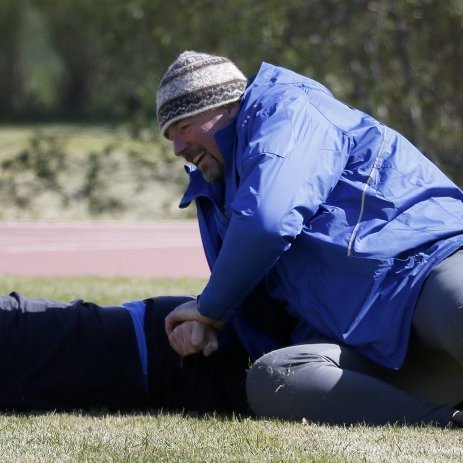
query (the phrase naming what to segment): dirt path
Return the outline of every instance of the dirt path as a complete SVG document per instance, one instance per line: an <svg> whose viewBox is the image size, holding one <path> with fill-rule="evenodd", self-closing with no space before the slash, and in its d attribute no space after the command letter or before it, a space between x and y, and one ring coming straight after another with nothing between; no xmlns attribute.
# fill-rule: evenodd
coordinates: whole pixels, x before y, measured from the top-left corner
<svg viewBox="0 0 463 463"><path fill-rule="evenodd" d="M164 222L120 223L116 222L92 223L4 222L0 224L0 275L48 276L87 275L106 276L186 278L206 278L209 273L203 253L197 224L193 221L168 221Z"/></svg>

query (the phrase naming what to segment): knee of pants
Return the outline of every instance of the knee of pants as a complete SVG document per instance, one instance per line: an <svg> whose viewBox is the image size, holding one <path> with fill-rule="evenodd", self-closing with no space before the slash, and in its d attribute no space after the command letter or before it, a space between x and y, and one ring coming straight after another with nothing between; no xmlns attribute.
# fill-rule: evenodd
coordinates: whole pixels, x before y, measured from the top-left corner
<svg viewBox="0 0 463 463"><path fill-rule="evenodd" d="M298 346L293 346L268 353L256 361L248 372L246 383L246 390L248 402L252 410L257 416L278 418L291 420L312 417L311 409L316 414L321 400L341 376L341 371L333 361L321 353L302 349Z"/></svg>

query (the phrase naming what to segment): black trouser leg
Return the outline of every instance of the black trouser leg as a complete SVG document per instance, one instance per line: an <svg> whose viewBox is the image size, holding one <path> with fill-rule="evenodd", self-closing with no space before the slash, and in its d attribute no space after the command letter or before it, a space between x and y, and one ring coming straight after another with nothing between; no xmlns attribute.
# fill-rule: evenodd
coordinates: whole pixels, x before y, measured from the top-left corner
<svg viewBox="0 0 463 463"><path fill-rule="evenodd" d="M147 307L145 323L149 357L149 386L153 406L167 409L192 411L197 412L231 412L242 413L248 411L244 385L246 372L249 365L247 354L241 346L230 327L220 335L221 350L206 358L201 354L194 355L182 358L171 348L164 330L164 317L178 305L190 299L186 297L175 297L159 297L147 300Z"/></svg>
<svg viewBox="0 0 463 463"><path fill-rule="evenodd" d="M71 303L34 298L26 298L17 293L13 293L9 296L0 297L0 406L12 408L66 409L102 406L119 409L137 407L146 404L146 397L136 341L130 314L122 307L102 308L92 303L77 300Z"/></svg>

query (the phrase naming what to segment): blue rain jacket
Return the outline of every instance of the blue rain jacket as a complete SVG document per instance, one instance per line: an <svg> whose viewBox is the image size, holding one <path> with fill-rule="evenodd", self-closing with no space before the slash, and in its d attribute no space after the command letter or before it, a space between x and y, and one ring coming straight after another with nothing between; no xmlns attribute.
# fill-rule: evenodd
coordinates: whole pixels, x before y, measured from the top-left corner
<svg viewBox="0 0 463 463"><path fill-rule="evenodd" d="M254 358L270 348L262 336L242 323L241 303L259 282L263 281L271 298L284 302L287 311L299 321L292 335L291 342L301 342L317 332L351 347L361 354L389 368L399 368L405 357L413 313L422 283L433 267L463 245L463 195L461 190L400 134L367 115L340 102L321 84L288 70L263 63L257 75L248 85L235 122L216 133L216 140L224 157L226 177L224 184L207 184L198 170L190 169L190 183L181 203L182 208L195 199L204 249L212 272L208 283L199 298L199 311L207 317L225 320L232 318L241 338Z"/></svg>

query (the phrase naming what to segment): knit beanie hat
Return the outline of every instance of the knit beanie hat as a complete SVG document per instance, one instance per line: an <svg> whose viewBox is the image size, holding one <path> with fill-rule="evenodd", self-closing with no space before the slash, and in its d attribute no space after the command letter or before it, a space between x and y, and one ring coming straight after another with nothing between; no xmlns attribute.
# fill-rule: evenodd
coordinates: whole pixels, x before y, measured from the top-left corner
<svg viewBox="0 0 463 463"><path fill-rule="evenodd" d="M161 132L164 136L167 129L171 124L181 119L239 100L247 85L247 79L234 63L226 58L193 51L185 51L170 65L161 80L157 95L157 117Z"/></svg>

